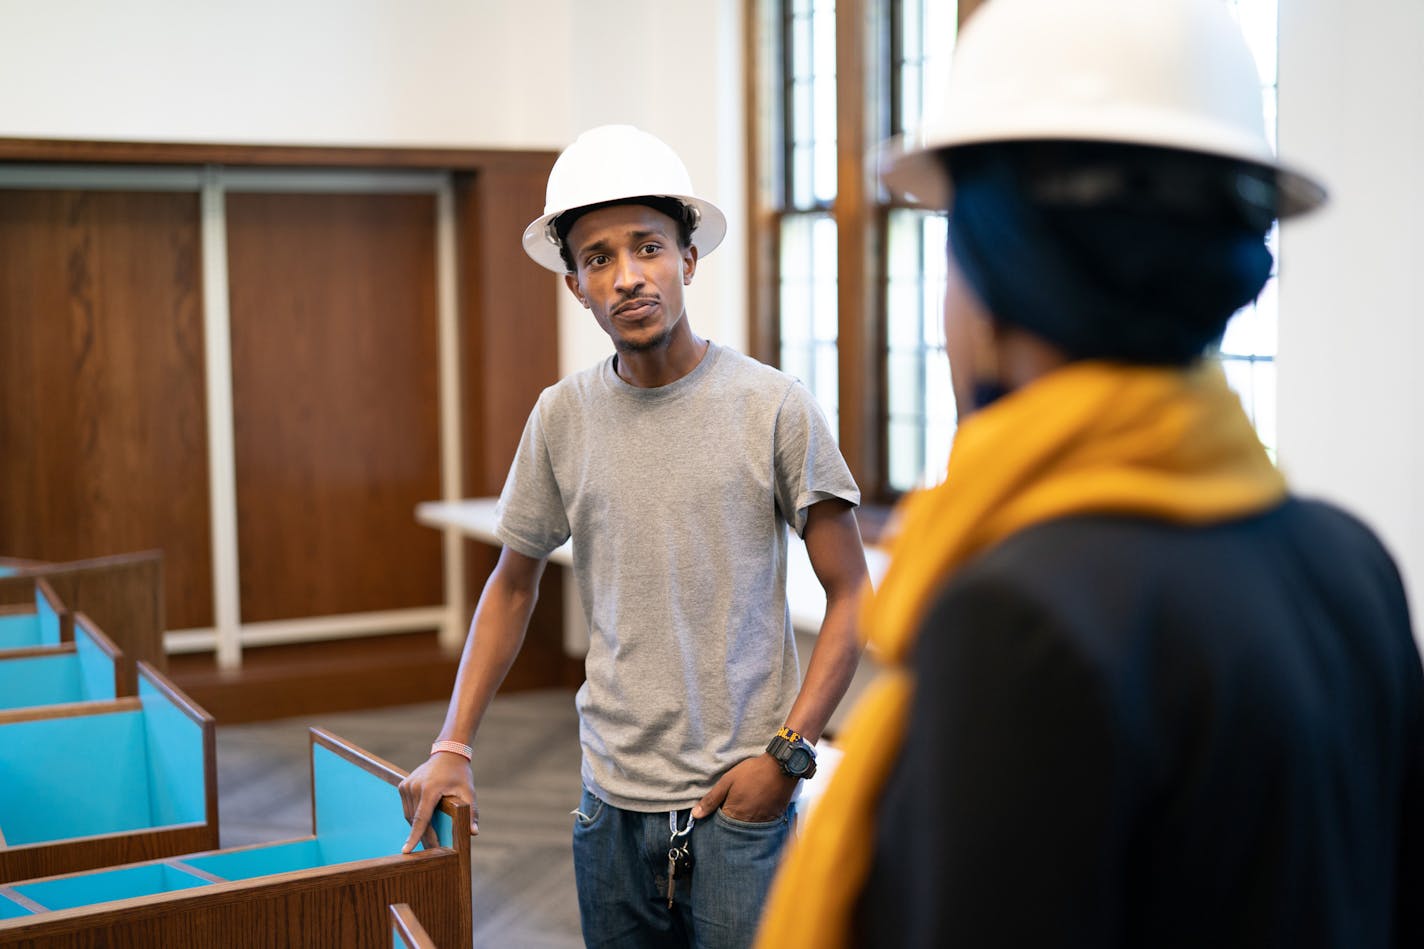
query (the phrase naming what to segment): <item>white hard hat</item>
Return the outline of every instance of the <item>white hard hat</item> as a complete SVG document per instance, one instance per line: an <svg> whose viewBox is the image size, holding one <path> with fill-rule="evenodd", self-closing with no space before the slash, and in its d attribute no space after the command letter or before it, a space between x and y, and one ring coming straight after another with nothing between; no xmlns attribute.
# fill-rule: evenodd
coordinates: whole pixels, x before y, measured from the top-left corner
<svg viewBox="0 0 1424 949"><path fill-rule="evenodd" d="M567 269L560 252L560 241L552 226L555 219L569 210L626 198L670 197L695 210L692 242L701 257L710 253L723 241L727 226L725 216L718 207L694 194L687 168L673 150L655 136L629 125L607 125L587 130L563 151L549 174L544 213L527 226L523 235L523 246L531 258L546 268L562 274Z"/></svg>
<svg viewBox="0 0 1424 949"><path fill-rule="evenodd" d="M948 207L950 187L938 151L960 146L1018 141L1091 141L1162 147L1240 160L1272 170L1279 190L1277 213L1283 217L1309 210L1324 202L1325 190L1316 180L1280 165L1266 136L1258 70L1240 30L1220 0L990 0L968 19L958 40L942 102L927 109L925 123L917 134L889 142L881 155L882 176L889 188L935 208Z"/></svg>

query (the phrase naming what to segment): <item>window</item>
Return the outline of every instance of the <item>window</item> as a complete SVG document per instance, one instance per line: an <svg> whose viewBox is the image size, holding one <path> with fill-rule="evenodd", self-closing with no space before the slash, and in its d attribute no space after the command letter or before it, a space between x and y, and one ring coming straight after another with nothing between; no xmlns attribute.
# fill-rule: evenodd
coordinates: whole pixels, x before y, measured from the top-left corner
<svg viewBox="0 0 1424 949"><path fill-rule="evenodd" d="M781 5L781 57L783 77L780 99L783 133L781 190L777 196L780 213L778 264L780 367L801 379L816 397L835 429L839 416L837 222L831 210L837 193L836 32L834 0L786 0Z"/></svg>
<svg viewBox="0 0 1424 949"><path fill-rule="evenodd" d="M883 138L918 126L926 97L945 74L960 15L974 4L949 0L751 0L749 11L752 86L751 297L753 354L780 366L806 383L837 430L843 452L869 501L891 501L901 491L941 477L956 417L941 333L946 228L943 215L895 205L876 179L873 152Z"/></svg>
<svg viewBox="0 0 1424 949"><path fill-rule="evenodd" d="M893 134L914 130L947 74L958 25L981 0L749 0L751 204L752 353L802 379L822 405L868 502L889 502L908 489L942 479L956 416L942 335L946 224L944 215L899 205L879 186L874 167L874 147ZM1256 302L1231 321L1221 347L1224 369L1269 449L1275 438L1276 286L1273 278ZM1260 64L1268 130L1274 136L1276 0L1224 0L1240 20Z"/></svg>
<svg viewBox="0 0 1424 949"><path fill-rule="evenodd" d="M1276 369L1278 298L1276 271L1255 302L1242 309L1228 325L1219 353L1229 382L1237 393L1262 442L1274 458L1276 441ZM1277 46L1278 0L1225 0L1240 24L1260 70L1266 132L1274 147L1276 143L1277 115ZM1273 253L1278 252L1277 232L1273 229L1268 242Z"/></svg>
<svg viewBox="0 0 1424 949"><path fill-rule="evenodd" d="M942 314L945 284L947 230L946 215L891 205L885 210L886 426L886 486L898 493L942 479L955 426L956 412L944 343ZM936 88L944 82L957 29L955 3L932 0L904 0L890 6L889 135L913 131Z"/></svg>

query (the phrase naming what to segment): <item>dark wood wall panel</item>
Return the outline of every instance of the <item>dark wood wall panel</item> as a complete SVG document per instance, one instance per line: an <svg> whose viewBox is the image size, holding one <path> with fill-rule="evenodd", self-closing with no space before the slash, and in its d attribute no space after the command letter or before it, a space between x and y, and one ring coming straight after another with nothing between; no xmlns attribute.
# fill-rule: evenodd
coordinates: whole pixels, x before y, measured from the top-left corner
<svg viewBox="0 0 1424 949"><path fill-rule="evenodd" d="M415 524L414 503L440 497L434 203L433 196L237 195L227 197L242 618L250 622L438 604L443 593L440 533ZM205 627L214 623L202 312L200 207L197 194L39 191L0 191L0 554L59 562L158 548L164 557L161 605L143 614L152 628ZM452 172L455 180L465 497L497 493L538 391L558 378L557 307L561 281L524 257L518 235L541 208L553 152L451 149L352 149L198 144L73 142L0 138L0 161L107 164L429 168ZM506 685L547 687L563 680L560 577L550 570L523 652ZM494 548L469 542L467 617L494 562Z"/></svg>
<svg viewBox="0 0 1424 949"><path fill-rule="evenodd" d="M460 219L460 286L465 316L464 349L466 477L469 492L481 496L499 493L517 447L525 422L541 391L559 379L557 294L564 291L561 278L534 263L524 252L520 238L526 225L543 211L545 186L552 161L547 157L457 177L457 215Z"/></svg>
<svg viewBox="0 0 1424 949"><path fill-rule="evenodd" d="M4 190L0 192L0 502L0 554L64 562L156 547L164 552L167 623L174 628L212 625L212 602L199 210L197 194Z"/></svg>
<svg viewBox="0 0 1424 949"><path fill-rule="evenodd" d="M435 201L432 195L318 194L229 194L227 205L241 615L245 622L437 605L443 600L439 534L414 522L415 503L440 497L435 228Z"/></svg>
<svg viewBox="0 0 1424 949"><path fill-rule="evenodd" d="M506 161L472 174L457 174L455 184L461 314L465 496L488 496L500 493L528 416L543 388L559 380L557 295L564 291L560 277L538 266L522 251L521 236L525 226L542 212L547 178L555 156L540 155ZM554 567L545 571L538 603L521 653L506 680L508 690L565 681L568 671L562 645L563 595L577 595L563 589L561 571ZM497 559L498 549L484 543L466 543L466 587L476 599Z"/></svg>

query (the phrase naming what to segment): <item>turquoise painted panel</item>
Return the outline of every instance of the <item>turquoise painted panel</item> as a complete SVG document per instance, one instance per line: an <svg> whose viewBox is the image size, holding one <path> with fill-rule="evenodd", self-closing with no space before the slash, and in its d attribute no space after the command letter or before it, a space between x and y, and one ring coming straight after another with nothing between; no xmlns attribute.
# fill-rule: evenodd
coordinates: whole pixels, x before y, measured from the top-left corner
<svg viewBox="0 0 1424 949"><path fill-rule="evenodd" d="M27 613L0 615L0 649L30 647L40 644L40 629L37 614Z"/></svg>
<svg viewBox="0 0 1424 949"><path fill-rule="evenodd" d="M114 660L97 643L83 625L76 623L74 627L79 687L84 700L112 699L116 697L116 677Z"/></svg>
<svg viewBox="0 0 1424 949"><path fill-rule="evenodd" d="M317 836L323 863L330 864L398 854L410 830L395 786L347 761L323 746L313 745L314 798ZM435 826L442 845L450 842L450 820L442 813L438 813Z"/></svg>
<svg viewBox="0 0 1424 949"><path fill-rule="evenodd" d="M32 911L21 905L0 894L0 920L18 918L33 915Z"/></svg>
<svg viewBox="0 0 1424 949"><path fill-rule="evenodd" d="M439 844L446 847L453 847L452 824L451 817L442 811L437 811L433 816L432 822Z"/></svg>
<svg viewBox="0 0 1424 949"><path fill-rule="evenodd" d="M206 818L206 798L204 782L202 727L152 685L146 678L139 677L139 696L142 706L152 800L151 820L155 826L182 823L203 822Z"/></svg>
<svg viewBox="0 0 1424 949"><path fill-rule="evenodd" d="M318 867L322 865L320 850L315 840L309 839L242 850L218 853L203 857L185 858L184 862L192 867L231 881Z"/></svg>
<svg viewBox="0 0 1424 949"><path fill-rule="evenodd" d="M40 592L40 588L37 583L35 590L35 597L37 610L39 645L58 645L61 641L61 630L60 617L49 602Z"/></svg>
<svg viewBox="0 0 1424 949"><path fill-rule="evenodd" d="M41 593L37 583L34 589L35 611L8 615L0 618L0 648L11 648L44 645L58 645L61 641L59 616Z"/></svg>
<svg viewBox="0 0 1424 949"><path fill-rule="evenodd" d="M0 823L10 846L151 827L148 767L144 738L144 715L135 711L0 724Z"/></svg>
<svg viewBox="0 0 1424 949"><path fill-rule="evenodd" d="M0 657L0 709L11 709L81 701L86 698L80 680L80 668L75 654L67 653L60 655L4 659Z"/></svg>
<svg viewBox="0 0 1424 949"><path fill-rule="evenodd" d="M437 811L433 817L432 824L435 830L438 843L444 847L454 847L452 829L453 825L451 817L442 811Z"/></svg>
<svg viewBox="0 0 1424 949"><path fill-rule="evenodd" d="M13 575L18 572L16 568L4 566L0 566L0 577Z"/></svg>
<svg viewBox="0 0 1424 949"><path fill-rule="evenodd" d="M99 903L170 892L210 885L207 881L164 864L143 864L116 870L110 870L13 886L15 891L52 911L88 906Z"/></svg>

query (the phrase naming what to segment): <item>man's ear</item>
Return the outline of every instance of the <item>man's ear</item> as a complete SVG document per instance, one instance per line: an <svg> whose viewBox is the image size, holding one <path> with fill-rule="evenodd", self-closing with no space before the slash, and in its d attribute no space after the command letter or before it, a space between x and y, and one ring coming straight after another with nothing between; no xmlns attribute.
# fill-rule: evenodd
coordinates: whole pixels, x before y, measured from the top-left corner
<svg viewBox="0 0 1424 949"><path fill-rule="evenodd" d="M698 252L695 245L690 245L682 251L683 265L683 281L684 285L690 285L694 277L698 259Z"/></svg>
<svg viewBox="0 0 1424 949"><path fill-rule="evenodd" d="M581 290L576 274L564 274L564 280L568 288L584 308L590 308L590 303Z"/></svg>

